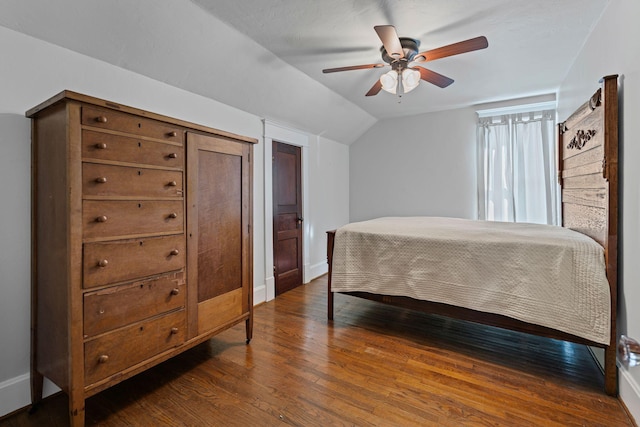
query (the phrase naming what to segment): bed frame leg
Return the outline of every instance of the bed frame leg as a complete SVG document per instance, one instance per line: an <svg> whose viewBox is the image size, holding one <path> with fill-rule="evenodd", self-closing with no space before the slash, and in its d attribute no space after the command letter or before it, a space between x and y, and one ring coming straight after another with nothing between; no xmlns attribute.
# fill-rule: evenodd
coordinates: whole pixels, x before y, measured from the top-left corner
<svg viewBox="0 0 640 427"><path fill-rule="evenodd" d="M617 375L618 377L616 362L617 353L617 349L615 343L606 347L605 350L604 370L605 390L606 394L613 396L617 396L618 392L618 386Z"/></svg>
<svg viewBox="0 0 640 427"><path fill-rule="evenodd" d="M334 295L332 291L331 293L330 286L329 284L328 295L328 320L333 320L334 318L334 311L333 307L334 303Z"/></svg>
<svg viewBox="0 0 640 427"><path fill-rule="evenodd" d="M327 251L328 273L328 286L327 290L328 294L328 306L327 304L328 311L327 316L329 320L333 320L334 316L334 294L331 289L332 271L332 265L333 251L335 235L336 230L332 230L327 232Z"/></svg>

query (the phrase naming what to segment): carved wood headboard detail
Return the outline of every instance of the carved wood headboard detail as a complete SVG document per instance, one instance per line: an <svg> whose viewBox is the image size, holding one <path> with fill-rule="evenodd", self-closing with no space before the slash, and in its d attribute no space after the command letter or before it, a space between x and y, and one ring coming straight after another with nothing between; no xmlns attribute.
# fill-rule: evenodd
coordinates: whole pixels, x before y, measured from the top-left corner
<svg viewBox="0 0 640 427"><path fill-rule="evenodd" d="M578 130L575 136L571 139L569 143L566 147L568 149L576 149L581 150L592 137L596 134L596 130L591 129L586 131L582 130Z"/></svg>

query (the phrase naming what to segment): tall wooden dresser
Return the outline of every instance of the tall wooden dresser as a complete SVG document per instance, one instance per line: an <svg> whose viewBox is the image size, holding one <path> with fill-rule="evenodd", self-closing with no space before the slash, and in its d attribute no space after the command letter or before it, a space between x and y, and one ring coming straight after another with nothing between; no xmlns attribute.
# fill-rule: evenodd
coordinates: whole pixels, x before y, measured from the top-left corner
<svg viewBox="0 0 640 427"><path fill-rule="evenodd" d="M48 378L68 394L71 425L84 426L84 399L198 344L239 322L246 321L247 344L252 337L252 151L255 140L68 91L63 92L25 113L32 118L32 243L32 400L35 405L42 399L43 376Z"/></svg>

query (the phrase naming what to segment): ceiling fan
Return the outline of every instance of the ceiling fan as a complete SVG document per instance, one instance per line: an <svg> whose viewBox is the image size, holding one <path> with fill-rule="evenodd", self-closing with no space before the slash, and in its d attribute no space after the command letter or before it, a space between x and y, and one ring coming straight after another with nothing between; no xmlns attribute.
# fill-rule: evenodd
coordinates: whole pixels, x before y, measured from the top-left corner
<svg viewBox="0 0 640 427"><path fill-rule="evenodd" d="M322 73L329 73L363 69L380 68L390 64L391 70L381 76L366 94L366 96L377 95L381 89L391 93L401 95L409 92L418 86L420 80L424 80L442 88L447 87L455 81L450 78L415 64L431 61L442 58L482 49L489 47L486 37L482 36L422 52L418 51L420 43L417 39L398 36L394 26L390 25L382 25L373 27L384 45L380 48L383 63L361 65L324 69Z"/></svg>

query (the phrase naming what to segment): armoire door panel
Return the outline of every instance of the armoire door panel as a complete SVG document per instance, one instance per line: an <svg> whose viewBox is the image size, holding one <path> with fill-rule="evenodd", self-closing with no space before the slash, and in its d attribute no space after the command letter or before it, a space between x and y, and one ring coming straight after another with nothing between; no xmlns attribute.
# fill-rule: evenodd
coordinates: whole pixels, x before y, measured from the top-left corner
<svg viewBox="0 0 640 427"><path fill-rule="evenodd" d="M208 300L198 303L198 334L202 334L214 329L222 326L232 320L242 315L244 311L242 303L243 297L242 289L235 290Z"/></svg>
<svg viewBox="0 0 640 427"><path fill-rule="evenodd" d="M204 150L200 150L198 158L198 224L199 228L198 239L198 301L201 302L242 287L242 157L233 155Z"/></svg>
<svg viewBox="0 0 640 427"><path fill-rule="evenodd" d="M249 147L223 139L187 132L187 161L191 166L187 171L187 196L188 216L187 220L188 284L190 304L197 306L197 311L189 314L189 335L193 336L223 326L249 312L251 299L250 291L252 276L250 266L251 245L249 216L251 207L250 187Z"/></svg>

